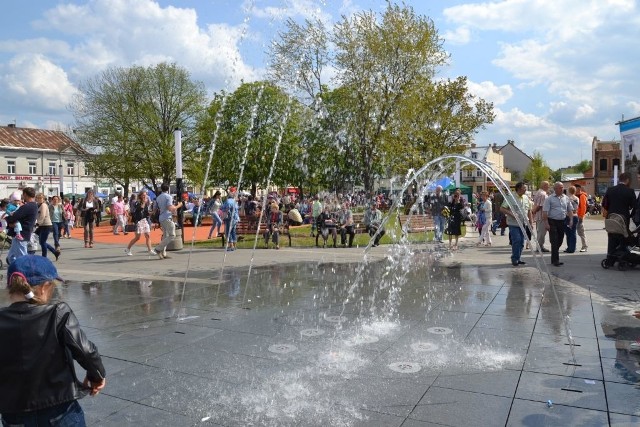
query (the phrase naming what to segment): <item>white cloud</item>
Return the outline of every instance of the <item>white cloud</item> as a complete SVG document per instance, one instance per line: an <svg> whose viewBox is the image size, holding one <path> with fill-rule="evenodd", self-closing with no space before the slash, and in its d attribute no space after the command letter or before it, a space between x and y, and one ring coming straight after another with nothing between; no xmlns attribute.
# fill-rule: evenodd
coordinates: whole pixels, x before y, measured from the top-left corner
<svg viewBox="0 0 640 427"><path fill-rule="evenodd" d="M513 93L511 86L507 84L498 86L494 83L490 81L485 81L478 83L468 80L467 83L468 88L471 93L487 101L492 102L496 105L501 105L507 102L512 97Z"/></svg>
<svg viewBox="0 0 640 427"><path fill-rule="evenodd" d="M257 7L254 0L245 0L242 7L249 13L258 18L279 21L288 18L294 18L299 17L303 19L315 20L318 19L325 23L330 23L332 20L331 14L324 11L317 1L311 0L289 0L285 2L277 2L278 6L271 6ZM346 8L351 8L350 2L347 2L341 7Z"/></svg>
<svg viewBox="0 0 640 427"><path fill-rule="evenodd" d="M33 24L38 28L49 31L53 30L71 36L68 47L61 43L57 48L51 51L51 56L58 55L61 60L72 62L72 68L79 78L85 78L97 73L109 66L127 66L131 64L150 65L162 61L174 62L188 69L196 79L203 80L212 88L235 87L243 80L248 81L259 78L259 72L244 62L239 46L247 35L247 27L243 24L236 26L211 23L204 28L198 27L196 10L170 6L165 8L150 0L139 0L132 2L125 0L92 0L83 5L59 5L47 11L44 19ZM25 41L36 47L36 42Z"/></svg>
<svg viewBox="0 0 640 427"><path fill-rule="evenodd" d="M468 43L471 39L471 33L468 27L460 26L453 30L449 30L444 32L443 37L446 42L453 44L459 44L459 45Z"/></svg>
<svg viewBox="0 0 640 427"><path fill-rule="evenodd" d="M474 35L466 48L473 49L498 47L498 52L491 63L520 82L514 83L507 77L501 77L502 81L511 82L513 93L506 102L510 109L501 110L496 108L496 122L487 129L486 135L497 135L520 141L527 148L546 147L545 158L557 158L556 162L571 163L569 146L589 144L594 135L609 136L617 133L614 124L622 112L629 117L640 114L640 103L637 98L640 86L635 70L640 67L640 57L635 54L640 33L640 15L637 0L584 1L580 0L499 0L474 3L470 2L447 8L443 12L447 22L454 25L450 32L468 30Z"/></svg>
<svg viewBox="0 0 640 427"><path fill-rule="evenodd" d="M76 90L69 80L66 72L43 55L26 53L15 56L3 69L0 83L5 101L11 104L27 106L40 110L64 110L75 94Z"/></svg>

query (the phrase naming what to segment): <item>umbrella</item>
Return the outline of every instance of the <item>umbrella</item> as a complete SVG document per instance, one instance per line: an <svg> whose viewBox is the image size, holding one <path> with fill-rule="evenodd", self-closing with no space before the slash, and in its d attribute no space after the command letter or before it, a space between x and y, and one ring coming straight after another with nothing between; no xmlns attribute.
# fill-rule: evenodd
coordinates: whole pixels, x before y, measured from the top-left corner
<svg viewBox="0 0 640 427"><path fill-rule="evenodd" d="M448 186L452 184L452 179L448 177L444 177L430 184L427 188L428 191L433 191L438 185L442 187L443 189L447 189Z"/></svg>

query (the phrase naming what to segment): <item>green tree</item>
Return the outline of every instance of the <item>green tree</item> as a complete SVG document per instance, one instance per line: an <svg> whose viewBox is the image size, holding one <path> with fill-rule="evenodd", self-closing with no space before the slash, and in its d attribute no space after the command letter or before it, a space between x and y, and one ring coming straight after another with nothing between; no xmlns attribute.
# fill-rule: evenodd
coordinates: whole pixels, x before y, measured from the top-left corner
<svg viewBox="0 0 640 427"><path fill-rule="evenodd" d="M236 186L240 178L241 165L245 164L240 188L249 189L254 195L258 187L265 188L270 184L284 186L299 179L297 169L302 152L299 142L302 132L299 125L303 111L302 107L274 84L265 81L243 84L230 95L216 94L205 116L201 118L198 127L198 139L209 141L219 125L218 135L211 168L214 173L209 183L215 185L226 184ZM282 126L284 130L274 171L271 182L267 182L277 142L280 137ZM220 111L220 118L217 123L215 117ZM203 155L202 161L208 160L208 155Z"/></svg>
<svg viewBox="0 0 640 427"><path fill-rule="evenodd" d="M174 64L163 63L150 67L135 66L127 68L115 67L81 83L79 87L80 93L71 105L75 120L75 127L79 142L91 155L86 160L91 171L120 183L128 191L130 181L138 179L157 188L161 182L169 182L175 173L174 129L181 128L184 136L182 148L183 164L188 165L202 149L198 139L192 137L196 118L205 106L206 94L202 83L192 81L188 72Z"/></svg>
<svg viewBox="0 0 640 427"><path fill-rule="evenodd" d="M583 174L591 170L592 168L592 162L589 160L583 160L572 168L574 170L578 173L583 173Z"/></svg>
<svg viewBox="0 0 640 427"><path fill-rule="evenodd" d="M533 185L534 188L539 188L542 181L548 181L555 182L553 172L544 159L540 152L534 151L533 158L531 163L524 173L524 180Z"/></svg>
<svg viewBox="0 0 640 427"><path fill-rule="evenodd" d="M287 29L272 47L270 77L284 86L313 112L314 119L306 125L313 127L311 144L326 155L331 152L338 152L334 167L326 172L339 177L349 177L349 183L362 183L367 191L372 192L376 177L392 173L404 173L410 167L415 168L443 153L462 152L477 129L493 120L492 105L467 93L465 78L435 83L434 76L439 68L447 63L448 57L432 20L416 14L411 7L389 3L381 15L368 11L345 17L329 31L318 21L306 21L302 26L288 20ZM322 80L324 68L329 66L335 70L334 88L329 90ZM308 165L310 170L318 170L317 165Z"/></svg>
<svg viewBox="0 0 640 427"><path fill-rule="evenodd" d="M391 154L388 158L393 160L388 168L395 174L404 174L408 168L418 169L432 159L445 154L463 153L479 129L494 121L493 105L469 93L467 89L467 77L459 77L454 80L449 79L435 82L424 80L419 84L414 85L411 91L401 102L399 111L385 135L386 151Z"/></svg>

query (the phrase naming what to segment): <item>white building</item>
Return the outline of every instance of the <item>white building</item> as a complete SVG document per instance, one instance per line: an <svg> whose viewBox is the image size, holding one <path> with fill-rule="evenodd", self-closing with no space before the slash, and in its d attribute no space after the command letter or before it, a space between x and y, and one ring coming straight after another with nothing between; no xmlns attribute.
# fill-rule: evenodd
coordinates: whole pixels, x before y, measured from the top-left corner
<svg viewBox="0 0 640 427"><path fill-rule="evenodd" d="M28 128L19 128L12 124L7 126L0 126L0 198L6 198L14 191L23 187L34 187L37 192L44 193L47 197L59 194L72 194L85 193L87 189L96 189L96 179L88 175L82 157L86 152L71 138L63 132Z"/></svg>

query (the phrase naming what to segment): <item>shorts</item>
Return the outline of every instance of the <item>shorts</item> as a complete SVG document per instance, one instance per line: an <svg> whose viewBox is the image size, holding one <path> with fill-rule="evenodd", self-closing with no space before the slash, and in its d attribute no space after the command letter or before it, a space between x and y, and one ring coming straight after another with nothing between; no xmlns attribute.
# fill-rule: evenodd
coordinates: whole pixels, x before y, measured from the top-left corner
<svg viewBox="0 0 640 427"><path fill-rule="evenodd" d="M136 223L136 229L135 233L138 234L149 234L150 232L150 227L149 222L146 218L141 220Z"/></svg>

